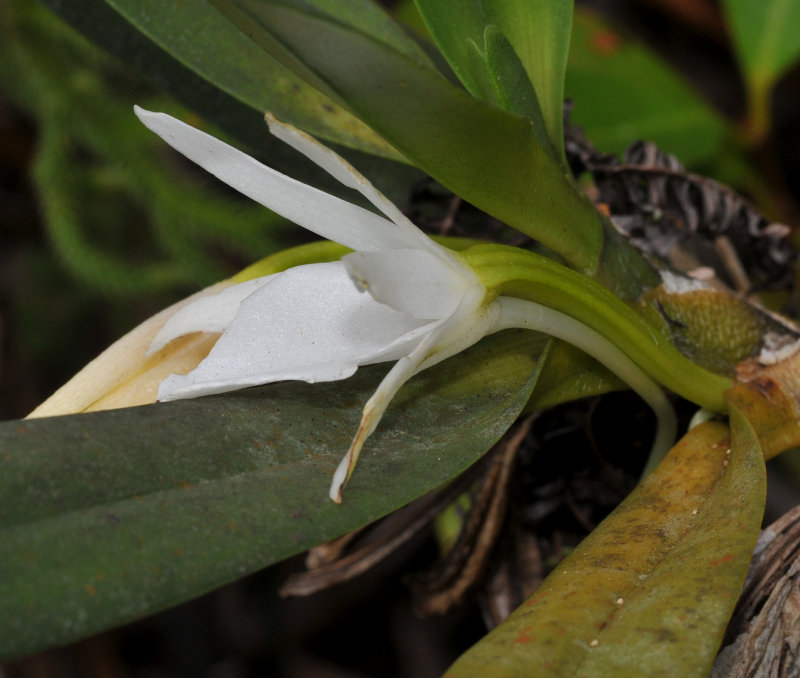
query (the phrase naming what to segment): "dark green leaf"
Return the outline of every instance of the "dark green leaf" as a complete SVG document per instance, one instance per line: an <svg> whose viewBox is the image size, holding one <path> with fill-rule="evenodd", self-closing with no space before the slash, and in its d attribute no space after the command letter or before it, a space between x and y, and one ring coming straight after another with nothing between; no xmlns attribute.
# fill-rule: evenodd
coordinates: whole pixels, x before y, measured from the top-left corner
<svg viewBox="0 0 800 678"><path fill-rule="evenodd" d="M181 11L176 13L172 4L128 2L125 9L151 38L101 0L87 0L78 4L44 0L45 4L75 28L184 104L217 125L275 168L296 178L312 182L330 192L341 193L341 186L310 163L303 163L292 149L270 137L263 120L264 110L270 110L286 121L328 140L395 159L402 158L368 128L304 83L252 45L202 0L191 0L180 5ZM407 193L408 182L418 179L419 173L407 167L372 156L348 151L346 156L392 199L400 204ZM129 103L147 104L142 98ZM186 38L191 27L191 39Z"/></svg>
<svg viewBox="0 0 800 678"><path fill-rule="evenodd" d="M319 92L305 83L242 36L229 21L204 0L188 0L177 5L168 3L143 3L133 0L106 0L110 5L153 42L204 79L257 111L270 111L279 118L324 138L356 148L398 159L399 155L369 129Z"/></svg>
<svg viewBox="0 0 800 678"><path fill-rule="evenodd" d="M385 367L364 368L347 381L315 385L288 383L221 396L122 410L47 419L6 422L0 428L0 656L7 658L69 641L175 604L374 520L447 481L478 459L507 429L527 401L536 378L536 359L546 340L535 334L505 333L491 337L469 351L421 374L402 390L368 445L340 506L326 498L331 475L350 442L363 404L385 372Z"/></svg>
<svg viewBox="0 0 800 678"><path fill-rule="evenodd" d="M255 2L251 0L212 0L241 30L268 53L279 59L315 83L323 83L329 96L334 96L415 164L463 198L522 231L531 234L579 268L593 271L602 242L602 227L594 208L582 197L561 165L537 142L528 118L512 115L476 99L456 87L439 74L365 34L331 20L275 2Z"/></svg>

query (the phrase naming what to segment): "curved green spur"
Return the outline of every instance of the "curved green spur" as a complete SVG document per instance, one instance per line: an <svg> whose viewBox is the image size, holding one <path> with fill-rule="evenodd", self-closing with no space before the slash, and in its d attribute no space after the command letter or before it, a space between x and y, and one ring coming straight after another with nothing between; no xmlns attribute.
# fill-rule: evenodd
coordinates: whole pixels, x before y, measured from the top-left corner
<svg viewBox="0 0 800 678"><path fill-rule="evenodd" d="M616 345L653 379L678 395L710 410L721 412L728 410L723 393L733 385L730 379L702 368L683 355L668 339L625 303L604 287L585 276L541 255L522 249L498 244L481 244L458 253L493 294L527 299L569 315L593 329Z"/></svg>

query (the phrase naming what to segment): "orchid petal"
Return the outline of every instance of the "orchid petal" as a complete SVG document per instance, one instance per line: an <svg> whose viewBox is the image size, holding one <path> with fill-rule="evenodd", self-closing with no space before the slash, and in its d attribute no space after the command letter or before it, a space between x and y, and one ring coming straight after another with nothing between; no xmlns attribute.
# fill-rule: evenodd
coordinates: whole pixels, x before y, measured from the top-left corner
<svg viewBox="0 0 800 678"><path fill-rule="evenodd" d="M359 365L397 359L409 353L429 331L430 324L411 317L379 302L356 288L341 261L300 266L270 277L269 281L242 301L235 318L204 361L188 375L174 375L163 382L159 394L160 399L176 399L223 392L283 380L328 381L346 378L354 373Z"/></svg>
<svg viewBox="0 0 800 678"><path fill-rule="evenodd" d="M212 296L202 297L174 314L154 337L146 353L148 357L178 337L195 332L222 333L231 323L238 312L241 302L262 286L268 283L273 276L264 276L231 286Z"/></svg>
<svg viewBox="0 0 800 678"><path fill-rule="evenodd" d="M295 223L323 237L357 250L400 249L409 247L409 236L385 219L369 211L290 178L268 167L229 145L164 113L155 113L134 107L136 114L145 125L178 151L233 188Z"/></svg>
<svg viewBox="0 0 800 678"><path fill-rule="evenodd" d="M497 303L484 304L485 289L480 285L473 285L464 294L458 306L450 316L428 326L426 335L411 353L399 359L380 384L363 409L360 425L348 451L335 471L329 493L330 499L341 504L343 490L354 470L364 444L377 427L386 409L403 384L416 374L462 351L496 330L500 319L500 310Z"/></svg>
<svg viewBox="0 0 800 678"><path fill-rule="evenodd" d="M351 276L359 287L368 291L376 300L420 319L440 319L448 316L457 308L465 291L470 283L459 270L443 265L442 261L427 251L416 249L373 252L355 252L342 258Z"/></svg>
<svg viewBox="0 0 800 678"><path fill-rule="evenodd" d="M329 148L320 143L316 139L292 126L281 122L269 112L265 117L271 133L307 157L343 184L359 192L397 226L406 242L405 248L419 248L433 253L438 257L450 258L446 250L430 239L419 229L387 198L348 162Z"/></svg>

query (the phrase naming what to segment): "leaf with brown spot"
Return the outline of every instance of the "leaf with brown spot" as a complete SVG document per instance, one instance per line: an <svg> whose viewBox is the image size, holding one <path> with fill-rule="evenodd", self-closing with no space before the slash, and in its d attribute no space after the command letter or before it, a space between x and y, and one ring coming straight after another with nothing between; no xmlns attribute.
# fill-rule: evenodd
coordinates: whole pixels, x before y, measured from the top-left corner
<svg viewBox="0 0 800 678"><path fill-rule="evenodd" d="M626 676L707 676L744 579L762 518L765 495L765 474L762 454L753 430L735 408L732 413L733 449L728 453L729 427L710 421L690 431L673 449L657 469L547 578L535 593L512 616L459 659L445 676L449 678L538 676L545 677L588 676L595 678Z"/></svg>
<svg viewBox="0 0 800 678"><path fill-rule="evenodd" d="M758 359L745 360L737 366L737 383L726 395L727 399L738 407L754 428L766 459L770 459L780 453L800 445L800 353L796 342L774 352L775 364L764 364ZM783 359L779 359L783 350L790 351L796 349Z"/></svg>

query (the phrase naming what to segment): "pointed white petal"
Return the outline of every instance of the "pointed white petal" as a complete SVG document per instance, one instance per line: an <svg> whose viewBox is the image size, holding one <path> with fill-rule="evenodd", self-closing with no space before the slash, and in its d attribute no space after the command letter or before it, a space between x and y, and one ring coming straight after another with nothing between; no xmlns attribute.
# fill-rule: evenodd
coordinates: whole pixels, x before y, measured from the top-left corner
<svg viewBox="0 0 800 678"><path fill-rule="evenodd" d="M195 332L214 332L221 333L228 327L235 317L243 300L268 282L272 276L265 276L243 282L227 288L215 295L200 298L176 313L168 320L154 338L146 353L148 356L156 352L178 337Z"/></svg>
<svg viewBox="0 0 800 678"><path fill-rule="evenodd" d="M316 139L292 126L278 120L272 115L268 113L265 117L271 133L310 159L346 186L359 192L394 223L404 238L406 248L421 248L440 256L447 255L446 250L431 240L406 217L400 210L348 162L329 148L320 143Z"/></svg>
<svg viewBox="0 0 800 678"><path fill-rule="evenodd" d="M496 303L484 304L485 288L481 285L474 285L465 292L457 308L448 318L432 323L426 336L409 355L399 360L386 376L364 407L360 425L348 451L340 463L333 477L329 495L334 502L341 503L343 489L352 474L364 444L377 427L387 407L404 383L416 374L466 349L488 334L494 332L499 321L500 311Z"/></svg>
<svg viewBox="0 0 800 678"><path fill-rule="evenodd" d="M343 489L354 470L365 442L377 427L389 404L404 383L414 375L428 354L431 345L442 322L438 321L436 330L426 336L410 354L398 360L382 381L363 409L359 428L348 451L341 461L334 474L329 493L330 498L337 503L341 503Z"/></svg>
<svg viewBox="0 0 800 678"><path fill-rule="evenodd" d="M358 286L366 290L378 301L420 319L439 319L447 317L455 311L470 283L461 272L446 264L429 252L416 249L372 252L356 252L346 255L342 260Z"/></svg>
<svg viewBox="0 0 800 678"><path fill-rule="evenodd" d="M427 324L377 302L369 294L358 291L341 262L300 266L270 277L269 281L241 302L238 314L205 360L191 374L173 376L163 382L159 394L161 401L229 391L282 380L327 381L345 378L353 374L359 365L386 360L393 360L410 352L427 332Z"/></svg>
<svg viewBox="0 0 800 678"><path fill-rule="evenodd" d="M408 239L389 221L373 213L288 177L264 165L242 152L221 141L166 114L150 112L135 106L135 113L144 124L182 154L240 192L297 224L323 237L357 250L371 250L408 247Z"/></svg>

